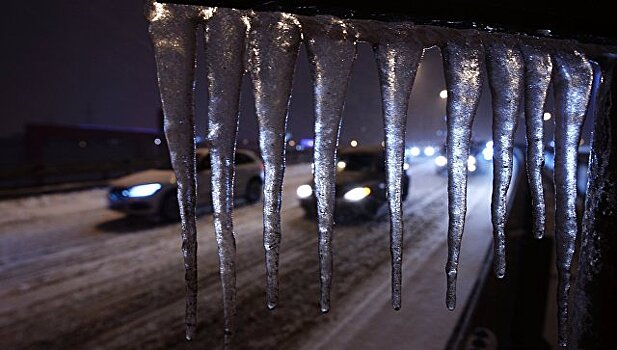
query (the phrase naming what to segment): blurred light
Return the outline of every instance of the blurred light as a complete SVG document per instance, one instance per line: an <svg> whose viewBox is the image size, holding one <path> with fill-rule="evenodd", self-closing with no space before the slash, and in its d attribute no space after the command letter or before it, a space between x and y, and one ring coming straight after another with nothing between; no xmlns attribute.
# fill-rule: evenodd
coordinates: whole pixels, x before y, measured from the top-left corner
<svg viewBox="0 0 617 350"><path fill-rule="evenodd" d="M543 116L543 120L546 121L550 120L552 116L550 112L544 112Z"/></svg>
<svg viewBox="0 0 617 350"><path fill-rule="evenodd" d="M296 192L299 198L307 198L311 196L312 194L312 189L310 185L305 184L298 187Z"/></svg>
<svg viewBox="0 0 617 350"><path fill-rule="evenodd" d="M349 191L344 194L344 199L350 201L358 201L363 199L367 197L371 192L370 188L366 187L358 187Z"/></svg>
<svg viewBox="0 0 617 350"><path fill-rule="evenodd" d="M477 168L475 164L468 164L468 168L469 172L475 172Z"/></svg>
<svg viewBox="0 0 617 350"><path fill-rule="evenodd" d="M385 143L383 140L381 143L381 147L385 147Z"/></svg>
<svg viewBox="0 0 617 350"><path fill-rule="evenodd" d="M290 140L288 143L290 147L294 147L296 144L297 143L293 140Z"/></svg>
<svg viewBox="0 0 617 350"><path fill-rule="evenodd" d="M350 144L352 148L353 147L357 147L358 143L357 140L351 140Z"/></svg>
<svg viewBox="0 0 617 350"><path fill-rule="evenodd" d="M444 89L440 91L439 95L441 99L446 99L448 95L447 91L448 90Z"/></svg>
<svg viewBox="0 0 617 350"><path fill-rule="evenodd" d="M424 148L424 155L429 157L434 155L435 154L435 150L434 147L430 146L428 146Z"/></svg>
<svg viewBox="0 0 617 350"><path fill-rule="evenodd" d="M150 196L157 192L157 191L161 189L161 184L155 183L151 184L147 184L134 186L128 189L126 195L133 198L138 197L145 197Z"/></svg>
<svg viewBox="0 0 617 350"><path fill-rule="evenodd" d="M305 148L310 148L314 147L314 140L312 139L300 139L299 144L303 146Z"/></svg>
<svg viewBox="0 0 617 350"><path fill-rule="evenodd" d="M493 148L485 147L487 148L483 149L482 153L484 160L491 160L493 157Z"/></svg>
<svg viewBox="0 0 617 350"><path fill-rule="evenodd" d="M584 145L585 141L585 139L583 138L581 138L579 145Z"/></svg>
<svg viewBox="0 0 617 350"><path fill-rule="evenodd" d="M435 164L440 167L442 167L446 165L447 163L447 158L445 156L441 155L435 158Z"/></svg>
<svg viewBox="0 0 617 350"><path fill-rule="evenodd" d="M421 152L419 147L415 147L415 146L410 149L410 155L414 157L415 157L419 156Z"/></svg>
<svg viewBox="0 0 617 350"><path fill-rule="evenodd" d="M404 170L408 170L410 167L411 166L407 163L404 163L404 167L403 165Z"/></svg>
<svg viewBox="0 0 617 350"><path fill-rule="evenodd" d="M81 148L86 148L87 146L87 142L83 140L81 140L80 142L79 140L78 146Z"/></svg>
<svg viewBox="0 0 617 350"><path fill-rule="evenodd" d="M490 148L491 149L493 148L494 142L491 140L492 141L488 141L486 144L486 148Z"/></svg>
<svg viewBox="0 0 617 350"><path fill-rule="evenodd" d="M158 146L161 145L162 142L160 138L155 138L154 140L154 144Z"/></svg>
<svg viewBox="0 0 617 350"><path fill-rule="evenodd" d="M475 156L471 155L468 158L467 162L468 166L470 165L474 165L475 167L476 163L476 159Z"/></svg>
<svg viewBox="0 0 617 350"><path fill-rule="evenodd" d="M342 161L340 161L337 163L337 167L339 170L343 170L346 166L346 162Z"/></svg>

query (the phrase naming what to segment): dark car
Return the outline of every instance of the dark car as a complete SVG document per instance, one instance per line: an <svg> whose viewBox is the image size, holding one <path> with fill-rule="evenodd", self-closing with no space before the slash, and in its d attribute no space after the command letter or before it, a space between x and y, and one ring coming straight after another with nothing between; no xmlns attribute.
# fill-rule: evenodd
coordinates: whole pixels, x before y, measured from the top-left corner
<svg viewBox="0 0 617 350"><path fill-rule="evenodd" d="M386 182L384 149L380 147L373 148L355 148L340 150L337 162L336 187L336 199L335 216L340 219L365 217L369 218L374 216L382 205L386 204ZM316 202L313 190L312 184L303 184L296 189L300 202L308 217L316 217ZM402 178L402 200L406 199L408 195L410 178L407 172L408 165L406 163Z"/></svg>

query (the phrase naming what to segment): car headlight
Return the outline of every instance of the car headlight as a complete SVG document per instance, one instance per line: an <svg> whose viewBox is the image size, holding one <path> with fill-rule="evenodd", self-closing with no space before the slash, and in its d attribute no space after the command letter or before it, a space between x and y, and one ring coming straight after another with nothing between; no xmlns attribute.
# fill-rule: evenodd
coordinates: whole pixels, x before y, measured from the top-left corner
<svg viewBox="0 0 617 350"><path fill-rule="evenodd" d="M310 185L305 184L298 187L296 192L299 198L303 198L302 199L310 197L312 194L312 189Z"/></svg>
<svg viewBox="0 0 617 350"><path fill-rule="evenodd" d="M477 160L476 160L475 156L471 155L470 155L467 162L468 166L472 165L476 165Z"/></svg>
<svg viewBox="0 0 617 350"><path fill-rule="evenodd" d="M363 199L367 197L371 193L371 189L368 187L357 187L347 191L344 195L344 199L350 201L358 201Z"/></svg>
<svg viewBox="0 0 617 350"><path fill-rule="evenodd" d="M445 156L441 155L435 158L435 163L438 167L442 167L446 165L447 163L447 158Z"/></svg>
<svg viewBox="0 0 617 350"><path fill-rule="evenodd" d="M132 198L139 197L146 197L152 195L162 188L162 184L153 183L151 184L146 184L134 186L127 189L125 195Z"/></svg>

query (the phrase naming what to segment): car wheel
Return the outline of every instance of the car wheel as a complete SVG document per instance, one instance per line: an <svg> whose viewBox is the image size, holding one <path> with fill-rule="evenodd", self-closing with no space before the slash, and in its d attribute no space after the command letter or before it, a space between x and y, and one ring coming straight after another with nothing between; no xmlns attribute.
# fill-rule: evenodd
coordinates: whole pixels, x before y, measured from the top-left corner
<svg viewBox="0 0 617 350"><path fill-rule="evenodd" d="M179 206L176 192L174 191L165 196L162 205L160 214L161 218L167 221L179 221L180 217Z"/></svg>
<svg viewBox="0 0 617 350"><path fill-rule="evenodd" d="M246 189L245 195L245 199L246 199L248 203L254 203L258 201L261 199L262 191L262 181L256 178L252 178L249 182Z"/></svg>

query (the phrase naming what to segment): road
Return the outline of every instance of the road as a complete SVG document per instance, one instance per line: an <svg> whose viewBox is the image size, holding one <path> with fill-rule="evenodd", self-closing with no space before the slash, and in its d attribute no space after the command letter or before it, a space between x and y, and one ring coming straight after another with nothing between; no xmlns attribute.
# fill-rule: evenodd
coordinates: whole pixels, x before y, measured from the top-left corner
<svg viewBox="0 0 617 350"><path fill-rule="evenodd" d="M119 349L136 348L159 349L217 349L222 345L222 310L216 250L211 217L203 214L198 220L199 242L199 276L198 337L189 343L183 338L184 292L179 224L158 224L126 219L122 215L106 209L103 188L85 191L32 197L0 202L0 327L0 349ZM404 308L397 313L389 307L389 256L388 219L385 211L376 221L337 226L335 237L335 270L331 313L321 316L318 305L319 287L316 224L305 217L295 197L295 187L310 180L310 166L304 165L290 166L286 174L283 202L283 240L281 248L281 291L279 308L271 312L265 307L261 212L261 204L238 206L234 211L238 258L237 330L232 344L239 349L336 349L340 348L371 349L390 345L391 349L438 349L443 347L468 294L490 241L489 199L490 195L490 175L478 175L470 178L468 224L464 241L459 280L459 309L453 313L444 308L445 291L446 178L435 175L431 162L412 165L410 198L405 202Z"/></svg>

